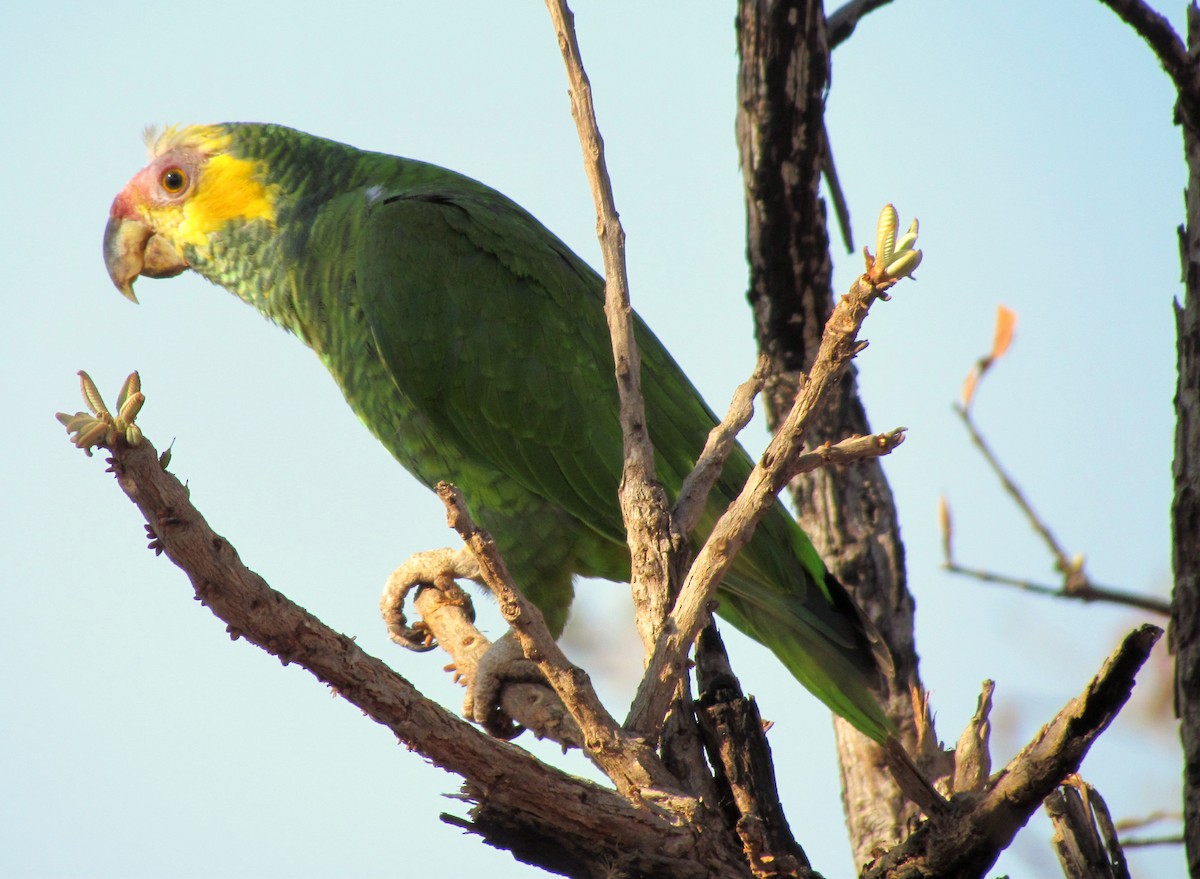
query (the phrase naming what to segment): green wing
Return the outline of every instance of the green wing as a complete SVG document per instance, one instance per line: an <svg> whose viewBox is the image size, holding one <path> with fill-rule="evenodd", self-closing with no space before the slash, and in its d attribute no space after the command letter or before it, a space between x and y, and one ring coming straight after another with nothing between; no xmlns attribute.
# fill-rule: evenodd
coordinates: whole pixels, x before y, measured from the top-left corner
<svg viewBox="0 0 1200 879"><path fill-rule="evenodd" d="M603 284L598 275L521 208L491 190L441 187L376 200L357 246L356 279L359 300L380 354L398 387L475 468L497 471L513 484L565 511L571 517L562 534L511 533L503 543L546 540L578 542L579 572L619 580L628 578L628 559L617 494L622 462L622 442L609 336L603 313ZM779 503L735 564L721 591L721 615L773 650L804 685L867 734L880 739L890 727L870 689L877 676L881 649L839 583L828 575L808 540ZM638 320L637 331L649 431L656 447L658 476L673 498L717 419L655 336ZM726 467L698 531L705 534L750 473L751 461L739 447ZM461 484L476 515L487 524L489 505L502 503L492 487Z"/></svg>

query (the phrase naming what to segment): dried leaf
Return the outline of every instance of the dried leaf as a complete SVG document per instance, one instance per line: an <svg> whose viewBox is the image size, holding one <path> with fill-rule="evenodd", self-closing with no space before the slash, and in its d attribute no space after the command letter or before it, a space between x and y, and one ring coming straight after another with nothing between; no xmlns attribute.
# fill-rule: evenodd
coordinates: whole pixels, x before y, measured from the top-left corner
<svg viewBox="0 0 1200 879"><path fill-rule="evenodd" d="M948 565L952 564L952 520L947 499L943 494L938 500L938 518L942 541L944 557L944 563Z"/></svg>
<svg viewBox="0 0 1200 879"><path fill-rule="evenodd" d="M964 382L961 398L963 409L969 409L980 378L983 371L980 364L976 364L972 369Z"/></svg>
<svg viewBox="0 0 1200 879"><path fill-rule="evenodd" d="M1003 305L998 305L993 346L988 359L993 362L1003 356L1012 344L1017 318L1016 312Z"/></svg>

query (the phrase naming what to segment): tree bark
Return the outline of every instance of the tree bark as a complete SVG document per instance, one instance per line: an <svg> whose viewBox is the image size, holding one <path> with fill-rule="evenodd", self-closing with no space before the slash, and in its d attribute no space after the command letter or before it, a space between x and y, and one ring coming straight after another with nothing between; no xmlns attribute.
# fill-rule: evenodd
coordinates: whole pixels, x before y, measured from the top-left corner
<svg viewBox="0 0 1200 879"><path fill-rule="evenodd" d="M829 85L830 57L825 15L820 0L741 0L737 21L740 58L737 133L746 193L751 302L759 348L771 359L772 379L768 384L767 409L772 426L789 407L814 357L833 303L826 211L818 189L827 146L824 134L824 96ZM903 552L892 495L877 461L846 468L827 468L794 480L800 522L835 575L845 584L885 637L895 662L895 676L889 683L887 706L910 753L917 754L912 688L919 685L913 626L914 603L906 587ZM836 722L847 820L857 864L904 838L916 817L885 771L877 747L844 723ZM851 367L829 396L823 412L806 437L808 446L870 431ZM921 764L932 777L945 774L946 764L931 753Z"/></svg>
<svg viewBox="0 0 1200 879"><path fill-rule="evenodd" d="M1189 175L1185 196L1186 220L1179 230L1185 289L1183 306L1176 304L1178 375L1175 401L1177 417L1176 442L1174 463L1173 540L1174 589L1172 604L1172 644L1176 657L1176 696L1185 759L1184 800L1184 826L1189 874L1195 879L1200 878L1200 95L1181 88L1178 108ZM1188 43L1193 53L1200 49L1200 11L1192 4L1188 9Z"/></svg>

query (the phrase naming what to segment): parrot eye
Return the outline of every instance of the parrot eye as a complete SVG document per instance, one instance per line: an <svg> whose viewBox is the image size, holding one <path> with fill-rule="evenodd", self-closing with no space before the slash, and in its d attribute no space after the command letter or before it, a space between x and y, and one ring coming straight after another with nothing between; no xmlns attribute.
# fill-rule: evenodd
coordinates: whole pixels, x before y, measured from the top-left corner
<svg viewBox="0 0 1200 879"><path fill-rule="evenodd" d="M185 171L178 167L173 166L163 171L160 177L160 184L165 191L170 194L177 194L184 190L188 182L188 177Z"/></svg>

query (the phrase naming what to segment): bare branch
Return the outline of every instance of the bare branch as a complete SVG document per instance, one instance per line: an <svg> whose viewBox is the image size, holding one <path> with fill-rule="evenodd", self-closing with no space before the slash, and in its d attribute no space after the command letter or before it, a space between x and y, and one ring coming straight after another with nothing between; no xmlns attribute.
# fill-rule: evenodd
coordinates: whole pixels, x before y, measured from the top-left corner
<svg viewBox="0 0 1200 879"><path fill-rule="evenodd" d="M982 794L958 794L951 800L952 813L926 821L908 839L885 854L863 874L863 879L897 879L914 875L977 876L985 872L1041 803L1066 776L1076 771L1089 748L1128 699L1137 674L1163 630L1145 624L1128 635L1081 694L1066 705L1003 770L994 776Z"/></svg>
<svg viewBox="0 0 1200 879"><path fill-rule="evenodd" d="M1183 813L1178 811L1157 810L1146 815L1121 819L1115 825L1117 831L1122 833L1132 830L1140 830L1159 822L1166 821L1173 821L1178 822L1183 820Z"/></svg>
<svg viewBox="0 0 1200 879"><path fill-rule="evenodd" d="M1168 835L1155 837L1142 837L1126 838L1121 840L1122 848L1149 847L1164 845L1182 845L1186 842L1183 834Z"/></svg>
<svg viewBox="0 0 1200 879"><path fill-rule="evenodd" d="M1170 25L1169 21L1141 0L1099 0L1102 4L1107 6L1139 35L1150 47L1182 96L1195 93L1198 87L1196 69L1183 42Z"/></svg>
<svg viewBox="0 0 1200 879"><path fill-rule="evenodd" d="M745 697L731 667L717 628L710 625L701 631L696 652L698 687L701 694L696 706L696 715L704 735L704 746L716 774L727 822L735 828L755 877L815 877L805 853L793 837L778 796L771 753L763 722L754 699Z"/></svg>
<svg viewBox="0 0 1200 879"><path fill-rule="evenodd" d="M1068 879L1131 879L1122 849L1106 805L1096 790L1077 776L1071 776L1055 791L1046 798L1045 807L1054 827L1052 842Z"/></svg>
<svg viewBox="0 0 1200 879"><path fill-rule="evenodd" d="M515 828L527 835L555 839L581 856L595 858L598 840L616 863L640 864L650 876L698 875L693 861L697 844L719 863L726 860L719 847L703 838L705 833L719 833L695 803L685 797L635 805L616 793L544 765L520 749L487 736L421 695L411 684L380 661L269 586L242 563L232 546L212 530L189 500L187 488L163 468L151 443L143 439L134 447L119 438L111 446L111 463L120 487L143 512L155 551L164 552L190 579L199 599L227 624L230 635L250 641L286 663L301 665L372 719L390 729L400 741L435 764L466 778L470 798L479 802L472 813L495 827ZM737 865L728 865L719 875L742 875Z"/></svg>
<svg viewBox="0 0 1200 879"><path fill-rule="evenodd" d="M832 152L832 146L827 126L822 125L822 140L821 171L826 182L833 205L841 237L848 253L854 253L854 245L848 205L837 172Z"/></svg>
<svg viewBox="0 0 1200 879"><path fill-rule="evenodd" d="M637 625L648 655L670 606L673 554L686 542L672 526L667 495L655 477L654 451L647 431L640 377L640 361L636 344L624 250L625 237L617 214L611 182L605 164L603 143L596 121L589 80L583 67L571 12L565 0L546 0L567 72L572 115L576 123L597 214L597 232L603 256L606 281L605 306L612 342L624 445L624 464L619 497L631 555L631 586L637 610Z"/></svg>
<svg viewBox="0 0 1200 879"><path fill-rule="evenodd" d="M969 409L957 405L953 408L963 422L973 443L980 451L1006 490L1023 512L1036 532L1043 540L1054 557L1058 570L1069 576L1075 566L1047 525L1036 512L1021 490L999 461L975 425Z"/></svg>
<svg viewBox="0 0 1200 879"><path fill-rule="evenodd" d="M835 48L849 38L853 33L862 17L879 8L891 2L891 0L850 0L827 17L827 30L830 49Z"/></svg>
<svg viewBox="0 0 1200 879"><path fill-rule="evenodd" d="M985 582L1008 585L1035 593L1086 601L1101 601L1129 606L1166 616L1170 614L1170 604L1164 600L1095 584L1084 570L1082 557L1071 558L987 443L966 406L954 405L954 410L960 417L974 445L978 448L1006 491L1013 499L1054 557L1056 567L1064 576L1063 586L1055 587L958 564L953 558L950 537L949 513L942 501L944 569L951 573L970 577Z"/></svg>
<svg viewBox="0 0 1200 879"><path fill-rule="evenodd" d="M704 513L709 493L719 477L737 442L737 435L749 422L753 415L754 400L764 387L769 373L770 363L766 355L760 355L752 375L736 389L726 416L710 433L694 468L683 481L673 512L674 519L681 532L688 535Z"/></svg>
<svg viewBox="0 0 1200 879"><path fill-rule="evenodd" d="M1088 579L1069 590L1063 587L1038 583L1022 578L1005 575L986 570L964 566L954 562L943 563L943 570L953 574L970 577L983 582L1011 586L1032 593L1087 602L1098 601L1128 606L1165 616L1170 614L1170 602L1151 596L1142 595L1095 584Z"/></svg>
<svg viewBox="0 0 1200 879"><path fill-rule="evenodd" d="M703 451L694 469L684 480L673 514L676 522L684 533L690 532L703 513L707 497L736 442L736 437L753 415L753 399L761 391L769 372L769 358L760 354L755 371L736 391L728 413L720 424L711 431ZM843 465L887 455L904 441L906 428L900 427L885 433L848 438L836 444L827 443L797 456L794 462L795 474L810 472L824 466Z"/></svg>
<svg viewBox="0 0 1200 879"><path fill-rule="evenodd" d="M675 791L679 784L666 770L655 752L643 741L625 733L602 705L585 671L569 662L547 629L541 613L515 586L491 536L475 525L458 489L442 481L435 490L447 509L449 523L460 535L478 561L483 579L496 597L501 613L516 635L527 658L533 661L575 719L583 734L586 750L625 796L636 799L646 796L648 787Z"/></svg>
<svg viewBox="0 0 1200 879"><path fill-rule="evenodd" d="M827 324L817 359L789 414L754 469L734 504L720 517L688 573L635 698L625 727L655 737L677 684L686 669L686 655L707 616L707 610L719 584L738 551L748 542L757 524L784 485L798 473L797 462L805 427L818 409L825 393L859 349L856 336L872 302L886 295L886 288L874 286L863 274L835 308Z"/></svg>

